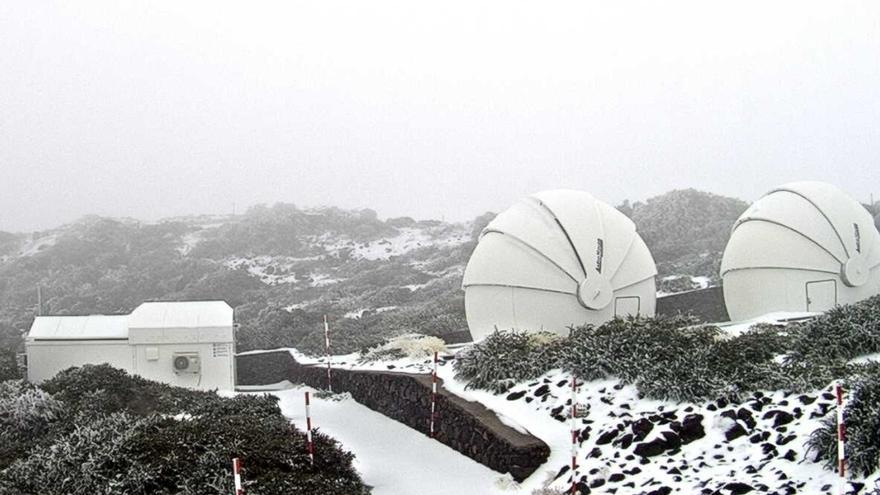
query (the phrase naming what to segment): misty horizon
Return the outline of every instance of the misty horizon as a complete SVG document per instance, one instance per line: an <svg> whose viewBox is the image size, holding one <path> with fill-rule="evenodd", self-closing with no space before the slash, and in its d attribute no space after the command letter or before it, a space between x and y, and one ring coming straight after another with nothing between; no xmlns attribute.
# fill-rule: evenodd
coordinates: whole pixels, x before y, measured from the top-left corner
<svg viewBox="0 0 880 495"><path fill-rule="evenodd" d="M398 2L269 3L262 10L243 5L193 2L139 6L97 0L72 6L12 2L0 6L0 177L0 230L20 232L51 228L90 214L151 220L194 214L227 214L257 204L288 203L374 209L381 216L466 220L487 211L501 211L523 195L554 188L582 189L611 204L646 199L674 189L692 188L752 202L780 183L814 179L835 184L862 203L880 194L880 24L880 5L865 2L843 10L819 3L743 4L719 9L696 2L630 7L588 3L537 9L494 1L426 8Z"/></svg>

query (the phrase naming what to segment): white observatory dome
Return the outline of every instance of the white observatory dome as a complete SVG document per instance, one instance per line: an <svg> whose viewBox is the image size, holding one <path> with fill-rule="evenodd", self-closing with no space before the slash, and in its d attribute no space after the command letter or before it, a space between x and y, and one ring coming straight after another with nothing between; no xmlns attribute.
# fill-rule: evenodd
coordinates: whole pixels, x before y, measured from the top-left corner
<svg viewBox="0 0 880 495"><path fill-rule="evenodd" d="M552 190L528 196L497 216L484 230L466 268L463 281L467 319L473 338L478 341L495 330L550 331L567 336L569 327L587 323L600 324L614 317L639 314L653 317L656 303L655 280L656 268L650 252L636 231L633 222L622 213L584 192L569 190Z"/></svg>
<svg viewBox="0 0 880 495"><path fill-rule="evenodd" d="M771 191L748 208L736 222L722 260L721 269L725 301L731 320L743 320L778 311L824 311L837 305L859 301L880 292L880 235L874 225L873 219L864 207L834 186L818 182L798 182L781 186Z"/></svg>

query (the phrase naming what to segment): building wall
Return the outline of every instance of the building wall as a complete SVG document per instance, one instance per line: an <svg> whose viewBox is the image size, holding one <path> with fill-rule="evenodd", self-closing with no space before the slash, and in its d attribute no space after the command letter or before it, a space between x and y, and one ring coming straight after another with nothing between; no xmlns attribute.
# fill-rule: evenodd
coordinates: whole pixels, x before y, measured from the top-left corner
<svg viewBox="0 0 880 495"><path fill-rule="evenodd" d="M134 353L134 363L132 371L145 378L188 388L233 390L235 385L234 354L233 343L217 343L140 344L131 346ZM200 374L175 373L173 367L173 360L175 353L198 353L201 369Z"/></svg>
<svg viewBox="0 0 880 495"><path fill-rule="evenodd" d="M28 369L28 380L35 383L41 382L70 367L88 364L106 364L152 380L183 387L208 390L212 389L233 390L235 385L234 345L230 342L206 343L144 344L130 345L128 341L38 341L27 343ZM176 352L198 353L202 370L198 374L174 373L173 358ZM148 354L153 354L157 359L148 359Z"/></svg>
<svg viewBox="0 0 880 495"><path fill-rule="evenodd" d="M133 362L133 350L126 341L85 341L44 341L28 342L26 346L27 360L28 380L34 383L39 383L53 377L57 373L68 368L85 364L107 364L120 369L131 370Z"/></svg>

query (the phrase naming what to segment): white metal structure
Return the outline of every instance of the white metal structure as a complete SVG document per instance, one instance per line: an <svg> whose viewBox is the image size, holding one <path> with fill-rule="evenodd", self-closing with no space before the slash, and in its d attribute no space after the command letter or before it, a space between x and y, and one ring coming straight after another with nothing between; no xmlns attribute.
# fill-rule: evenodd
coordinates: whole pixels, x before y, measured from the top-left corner
<svg viewBox="0 0 880 495"><path fill-rule="evenodd" d="M748 208L736 222L722 260L721 271L726 306L732 321L743 320L778 311L797 311L822 312L840 304L852 303L880 293L880 236L871 216L863 206L834 186L818 182L798 182L784 185L772 190Z"/></svg>
<svg viewBox="0 0 880 495"><path fill-rule="evenodd" d="M528 196L495 218L484 230L466 268L463 281L467 319L474 341L479 340L495 330L551 331L566 336L570 327L587 323L600 324L617 316L636 315L654 316L656 300L655 281L656 269L652 256L629 218L585 192L569 190L551 190Z"/></svg>
<svg viewBox="0 0 880 495"><path fill-rule="evenodd" d="M100 315L82 316L40 316L36 318L26 339L28 379L33 382L42 382L68 367L105 363L149 379L189 388L233 390L235 383L233 309L223 301L197 301L193 302L151 302L140 305L129 315L107 316Z"/></svg>

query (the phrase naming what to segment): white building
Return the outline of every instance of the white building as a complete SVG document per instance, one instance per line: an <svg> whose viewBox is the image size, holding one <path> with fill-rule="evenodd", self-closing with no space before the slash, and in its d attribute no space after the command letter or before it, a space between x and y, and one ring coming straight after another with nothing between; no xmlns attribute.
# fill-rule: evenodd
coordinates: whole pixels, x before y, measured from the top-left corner
<svg viewBox="0 0 880 495"><path fill-rule="evenodd" d="M657 272L653 258L631 220L611 206L582 191L552 190L528 196L497 216L484 230L465 270L463 282L467 320L473 339L479 340L495 330L549 331L567 336L569 327L587 324L600 324L613 318L633 315L654 316L656 301L655 276Z"/></svg>
<svg viewBox="0 0 880 495"><path fill-rule="evenodd" d="M721 270L725 302L731 319L735 321L749 319L773 312L823 312L837 305L857 302L880 293L880 236L869 213L862 205L834 186L818 182L798 182L779 186L751 205L736 222L722 260Z"/></svg>
<svg viewBox="0 0 880 495"><path fill-rule="evenodd" d="M28 379L32 382L41 382L70 367L105 363L151 380L194 389L234 389L235 379L233 309L223 301L199 301L195 302L150 302L139 305L130 315L108 316L101 315L79 316L41 316L36 318L26 338Z"/></svg>

